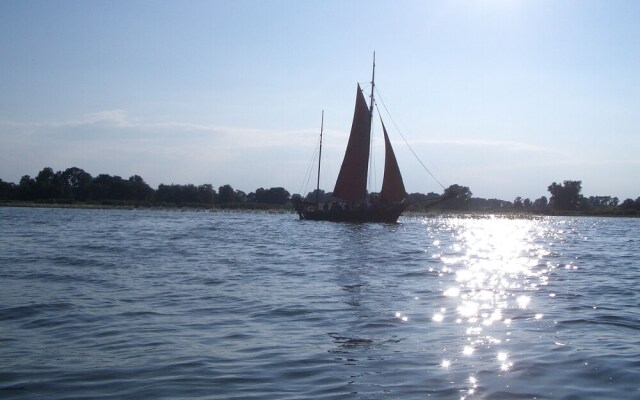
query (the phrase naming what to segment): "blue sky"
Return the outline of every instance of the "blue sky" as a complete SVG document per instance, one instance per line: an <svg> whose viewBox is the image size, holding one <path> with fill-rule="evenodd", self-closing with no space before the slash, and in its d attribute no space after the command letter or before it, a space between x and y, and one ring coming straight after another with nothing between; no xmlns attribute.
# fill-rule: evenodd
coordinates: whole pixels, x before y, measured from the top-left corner
<svg viewBox="0 0 640 400"><path fill-rule="evenodd" d="M640 197L640 24L640 1L545 0L353 1L5 1L0 2L0 179L16 183L24 174L35 176L45 165L59 171L76 165L92 174L141 175L153 188L161 183L230 185L245 192L281 185L292 193L313 190L313 183L306 184L306 174L318 139L321 110L325 110L325 141L321 187L332 191L351 123L356 83L370 81L372 53L376 52L376 83L382 99L403 136L441 183L468 185L475 196L511 200L518 196L534 199L546 194L547 185L569 179L583 181L583 195L617 195L620 199ZM442 192L442 188L422 169L387 116L383 112L409 192ZM370 190L378 190L382 175L382 137L375 142L375 167Z"/></svg>

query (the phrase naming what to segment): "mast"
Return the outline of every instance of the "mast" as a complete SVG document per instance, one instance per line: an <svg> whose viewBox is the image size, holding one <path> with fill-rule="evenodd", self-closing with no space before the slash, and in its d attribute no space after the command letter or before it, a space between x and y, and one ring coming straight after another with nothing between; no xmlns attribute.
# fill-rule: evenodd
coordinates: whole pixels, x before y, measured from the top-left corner
<svg viewBox="0 0 640 400"><path fill-rule="evenodd" d="M370 106L369 110L371 119L373 118L374 100L375 79L375 52L374 50L373 57L373 68L371 85Z"/></svg>
<svg viewBox="0 0 640 400"><path fill-rule="evenodd" d="M372 75L371 86L370 102L369 113L370 122L369 127L369 137L371 134L371 129L373 118L374 102L375 80L375 52L374 50L373 57ZM372 144L370 141L369 148L369 153L371 157L372 151ZM363 202L366 203L366 198L367 196L365 191L365 197L363 198ZM374 170L374 164L371 165L371 170ZM370 184L370 177L367 171L367 175ZM375 159L370 158L369 161L370 162Z"/></svg>
<svg viewBox="0 0 640 400"><path fill-rule="evenodd" d="M324 114L324 110L322 110L321 128L320 137L319 153L318 164L317 182L316 197L316 207L320 206L319 205L319 198L320 170L321 163L322 147L323 125Z"/></svg>

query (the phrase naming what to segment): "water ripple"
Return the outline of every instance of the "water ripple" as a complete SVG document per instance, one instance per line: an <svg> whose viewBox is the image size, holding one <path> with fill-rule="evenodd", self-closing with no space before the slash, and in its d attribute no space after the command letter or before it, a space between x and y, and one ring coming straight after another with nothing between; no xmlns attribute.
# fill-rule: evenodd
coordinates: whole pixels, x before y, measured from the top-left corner
<svg viewBox="0 0 640 400"><path fill-rule="evenodd" d="M261 213L26 209L0 208L0 366L0 397L13 399L72 398L330 399L435 398L445 399L634 398L640 391L635 375L640 367L639 313L640 297L636 288L640 267L636 262L638 219L567 218L509 219L496 218L404 218L400 224L336 224L295 220L294 215Z"/></svg>

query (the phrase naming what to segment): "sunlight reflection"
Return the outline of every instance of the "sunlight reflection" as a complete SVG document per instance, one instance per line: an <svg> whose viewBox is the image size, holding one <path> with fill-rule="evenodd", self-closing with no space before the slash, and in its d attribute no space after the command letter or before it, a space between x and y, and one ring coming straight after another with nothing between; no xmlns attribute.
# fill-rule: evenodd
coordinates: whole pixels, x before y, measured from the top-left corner
<svg viewBox="0 0 640 400"><path fill-rule="evenodd" d="M529 296L523 296L525 295L518 297L516 301L517 301L518 307L523 309L527 308L528 304L529 304L531 299Z"/></svg>
<svg viewBox="0 0 640 400"><path fill-rule="evenodd" d="M476 377L472 375L468 378L469 387L467 390L467 395L461 396L461 400L466 400L468 395L472 395L475 394L476 390L478 387L478 381Z"/></svg>
<svg viewBox="0 0 640 400"><path fill-rule="evenodd" d="M454 243L449 246L442 246L439 240L434 241L441 265L432 269L440 276L448 275L455 279L455 285L447 281L442 290L442 296L455 303L456 317L447 319L464 325L465 342L460 344L462 356L478 358L486 357L486 350L494 346L508 345L514 317L519 317L536 304L532 294L549 283L549 274L555 267L542 259L550 254L537 239L547 234L537 221L500 218L482 219L459 219L447 220L448 227L455 233ZM499 371L508 372L513 366L508 351L500 350L488 359ZM471 386L464 397L474 394L478 385L477 380L473 375L469 379ZM433 313L432 321L439 323L445 321L445 311ZM444 359L441 366L448 369L451 365L451 361ZM541 320L544 314L539 312L534 315L534 320Z"/></svg>
<svg viewBox="0 0 640 400"><path fill-rule="evenodd" d="M443 295L449 297L458 297L460 294L460 288L456 287L453 287L448 289L443 292Z"/></svg>
<svg viewBox="0 0 640 400"><path fill-rule="evenodd" d="M476 379L473 375L469 377L469 382L471 387L469 388L468 393L470 394L474 394L477 387L478 387L478 383L477 378Z"/></svg>
<svg viewBox="0 0 640 400"><path fill-rule="evenodd" d="M465 301L462 305L458 307L458 311L461 316L468 318L475 316L479 308L479 304L475 302L469 301Z"/></svg>
<svg viewBox="0 0 640 400"><path fill-rule="evenodd" d="M398 312L395 312L395 317L399 319L404 322L407 322L409 318L405 315L404 315L400 312L396 311Z"/></svg>
<svg viewBox="0 0 640 400"><path fill-rule="evenodd" d="M500 367L501 371L508 371L514 363L509 362L508 358L508 354L505 352L498 352L497 357L497 359L500 363Z"/></svg>

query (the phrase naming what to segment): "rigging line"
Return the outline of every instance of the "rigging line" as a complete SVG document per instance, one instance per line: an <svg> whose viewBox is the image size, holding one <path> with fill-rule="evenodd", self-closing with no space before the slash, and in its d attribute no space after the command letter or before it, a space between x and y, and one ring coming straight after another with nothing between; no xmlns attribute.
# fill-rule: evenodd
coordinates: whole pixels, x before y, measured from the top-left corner
<svg viewBox="0 0 640 400"><path fill-rule="evenodd" d="M374 192L378 189L377 184L377 171L375 151L375 136L372 131L373 131L373 124L372 122L370 132L370 148L369 152L370 156L369 163L369 169L372 173L369 173L369 180L368 185L369 183L370 192Z"/></svg>
<svg viewBox="0 0 640 400"><path fill-rule="evenodd" d="M439 180L435 177L418 156L405 137L402 133L395 121L388 110L386 106L378 89L376 87L376 91L381 102L386 112L397 131L400 135L414 156L421 165L425 170L434 180L436 182L440 185L443 190L445 190L445 188ZM375 105L379 113L379 109L377 105L377 100Z"/></svg>
<svg viewBox="0 0 640 400"><path fill-rule="evenodd" d="M375 139L376 137L373 133L374 126L374 122L373 115L371 115L370 133L369 164L369 171L367 185L370 192L374 192L378 189L377 182L377 170L375 152ZM364 91L372 86L372 81L359 83L361 86L361 90ZM374 103L375 105L375 98Z"/></svg>
<svg viewBox="0 0 640 400"><path fill-rule="evenodd" d="M371 83L370 81L366 82L357 82L363 92L363 94L370 91ZM375 104L375 99L374 102Z"/></svg>
<svg viewBox="0 0 640 400"><path fill-rule="evenodd" d="M302 199L306 198L306 193L309 183L315 164L316 158L318 155L319 149L318 151L318 146L314 146L314 152L312 156L312 158L307 168L307 170L305 174L306 178L306 182L302 182L300 189L300 195L304 198Z"/></svg>

